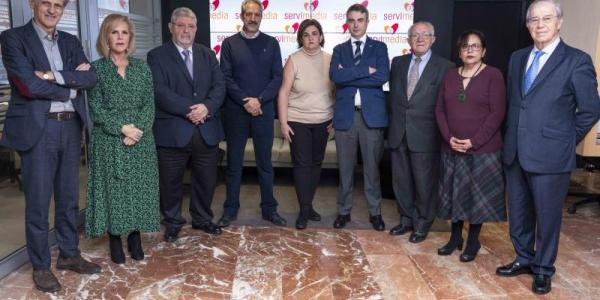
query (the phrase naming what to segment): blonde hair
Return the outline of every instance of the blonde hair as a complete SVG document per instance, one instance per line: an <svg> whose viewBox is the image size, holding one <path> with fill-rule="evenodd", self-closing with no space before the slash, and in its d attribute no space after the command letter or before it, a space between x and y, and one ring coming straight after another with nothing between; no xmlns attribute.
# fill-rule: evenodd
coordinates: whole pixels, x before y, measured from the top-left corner
<svg viewBox="0 0 600 300"><path fill-rule="evenodd" d="M103 57L108 57L110 53L109 42L109 37L112 30L116 27L118 23L123 22L127 24L129 28L129 34L130 38L129 43L127 49L127 54L130 55L135 51L135 32L133 24L128 17L123 15L117 14L111 14L106 16L102 23L99 31L99 35L96 44L96 48L98 53Z"/></svg>

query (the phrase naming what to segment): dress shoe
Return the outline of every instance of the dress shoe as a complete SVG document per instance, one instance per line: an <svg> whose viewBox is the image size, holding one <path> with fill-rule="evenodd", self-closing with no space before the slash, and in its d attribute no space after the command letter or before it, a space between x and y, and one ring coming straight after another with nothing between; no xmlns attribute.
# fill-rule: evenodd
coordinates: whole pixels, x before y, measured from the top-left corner
<svg viewBox="0 0 600 300"><path fill-rule="evenodd" d="M399 224L391 229L389 233L390 235L395 236L402 235L408 232L413 231L413 227L411 226L406 226L402 224Z"/></svg>
<svg viewBox="0 0 600 300"><path fill-rule="evenodd" d="M272 223L277 226L285 226L287 225L287 221L283 218L275 211L268 215L263 215L263 219L268 221Z"/></svg>
<svg viewBox="0 0 600 300"><path fill-rule="evenodd" d="M308 218L309 220L317 222L321 221L321 215L314 210L314 208L311 208L309 214Z"/></svg>
<svg viewBox="0 0 600 300"><path fill-rule="evenodd" d="M375 216L371 216L369 219L369 220L372 225L373 229L374 229L377 231L381 231L385 230L385 224L383 220L381 215L377 215Z"/></svg>
<svg viewBox="0 0 600 300"><path fill-rule="evenodd" d="M129 234L127 239L128 241L128 250L132 259L139 261L140 261L144 259L144 254L142 246L140 232L138 231L134 231Z"/></svg>
<svg viewBox="0 0 600 300"><path fill-rule="evenodd" d="M516 276L522 274L532 274L532 270L531 272L530 266L521 264L515 260L511 263L504 266L498 267L496 270L496 274L500 276L509 277Z"/></svg>
<svg viewBox="0 0 600 300"><path fill-rule="evenodd" d="M231 223L231 222L236 220L237 218L236 216L232 216L224 214L219 220L217 224L217 226L222 227L228 227Z"/></svg>
<svg viewBox="0 0 600 300"><path fill-rule="evenodd" d="M66 258L59 256L57 261L56 268L60 270L70 270L80 274L95 274L101 272L101 267L97 264L88 261L81 257L81 255Z"/></svg>
<svg viewBox="0 0 600 300"><path fill-rule="evenodd" d="M109 234L109 242L110 256L112 261L116 264L121 264L125 263L125 255L123 251L122 243L121 238L119 235L115 235Z"/></svg>
<svg viewBox="0 0 600 300"><path fill-rule="evenodd" d="M192 228L194 229L201 230L209 234L218 235L219 235L222 233L222 229L218 226L215 224L211 222L210 222L203 224L199 225L195 224L192 224Z"/></svg>
<svg viewBox="0 0 600 300"><path fill-rule="evenodd" d="M299 216L296 221L295 226L295 228L300 230L308 228L307 227L308 219L303 217Z"/></svg>
<svg viewBox="0 0 600 300"><path fill-rule="evenodd" d="M46 292L55 292L60 290L61 286L59 282L53 273L49 270L33 270L33 280L36 288L41 291Z"/></svg>
<svg viewBox="0 0 600 300"><path fill-rule="evenodd" d="M333 227L338 229L343 228L344 228L347 223L351 221L351 218L349 214L347 215L338 215L335 220L333 226Z"/></svg>
<svg viewBox="0 0 600 300"><path fill-rule="evenodd" d="M416 231L414 231L410 236L409 241L412 243L419 243L425 240L427 236L427 233L420 232Z"/></svg>
<svg viewBox="0 0 600 300"><path fill-rule="evenodd" d="M551 277L547 275L536 274L533 281L532 286L532 291L537 294L545 294L550 292L551 290Z"/></svg>
<svg viewBox="0 0 600 300"><path fill-rule="evenodd" d="M456 249L461 250L462 250L463 246L463 239L460 239L458 243L454 244L451 244L451 242L449 242L445 245L437 250L438 255L443 256L451 255Z"/></svg>
<svg viewBox="0 0 600 300"><path fill-rule="evenodd" d="M468 262L473 261L476 257L480 248L479 246L474 252L467 252L466 250L460 255L459 260L462 262Z"/></svg>
<svg viewBox="0 0 600 300"><path fill-rule="evenodd" d="M178 237L179 229L175 228L168 228L165 230L164 237L165 241L168 242L172 242L176 241Z"/></svg>

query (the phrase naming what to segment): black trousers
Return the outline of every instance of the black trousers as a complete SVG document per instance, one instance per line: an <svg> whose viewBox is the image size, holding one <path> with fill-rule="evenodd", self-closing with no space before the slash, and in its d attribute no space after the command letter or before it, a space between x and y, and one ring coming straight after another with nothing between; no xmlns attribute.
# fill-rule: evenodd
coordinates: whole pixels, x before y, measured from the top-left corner
<svg viewBox="0 0 600 300"><path fill-rule="evenodd" d="M191 196L189 209L192 219L192 223L196 225L202 225L212 221L213 215L211 206L217 179L218 145L210 146L205 143L198 130L195 130L189 144L182 148L157 147L159 163L160 199L160 206L163 217L163 222L167 228L174 228L179 229L186 223L181 213L181 207L183 195L183 179L186 168L189 162L191 166Z"/></svg>
<svg viewBox="0 0 600 300"><path fill-rule="evenodd" d="M291 136L292 141L290 145L293 165L293 178L297 196L300 207L300 214L307 216L312 206L312 202L319 182L322 164L329 134L327 128L331 121L317 124L310 124L295 122L287 122L295 134Z"/></svg>

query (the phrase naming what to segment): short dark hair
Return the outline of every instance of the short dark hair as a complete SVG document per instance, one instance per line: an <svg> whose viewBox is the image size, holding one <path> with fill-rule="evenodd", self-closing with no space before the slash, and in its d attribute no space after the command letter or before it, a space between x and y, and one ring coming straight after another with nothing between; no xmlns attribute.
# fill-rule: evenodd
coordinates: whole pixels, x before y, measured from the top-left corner
<svg viewBox="0 0 600 300"><path fill-rule="evenodd" d="M462 45L467 44L469 36L473 35L479 38L480 39L482 51L486 49L486 40L485 35L481 31L474 29L468 29L470 30L463 31L459 36L457 40L456 46L457 48L457 53L460 53Z"/></svg>
<svg viewBox="0 0 600 300"><path fill-rule="evenodd" d="M352 5L347 9L346 16L348 19L348 14L353 11L358 11L358 12L366 14L366 19L368 22L369 18L369 14L368 9L364 6L360 4L357 3Z"/></svg>
<svg viewBox="0 0 600 300"><path fill-rule="evenodd" d="M302 21L297 32L297 36L298 48L300 48L303 46L302 41L302 36L304 32L310 26L315 26L319 32L322 38L320 42L320 46L323 47L325 42L322 27L320 23L317 20L313 19L304 19L306 20Z"/></svg>

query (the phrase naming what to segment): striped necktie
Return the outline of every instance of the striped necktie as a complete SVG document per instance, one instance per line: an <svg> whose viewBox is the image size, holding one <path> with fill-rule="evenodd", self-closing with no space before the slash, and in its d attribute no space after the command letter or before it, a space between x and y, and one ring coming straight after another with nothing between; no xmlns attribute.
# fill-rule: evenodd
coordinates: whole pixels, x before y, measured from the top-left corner
<svg viewBox="0 0 600 300"><path fill-rule="evenodd" d="M419 68L421 60L421 58L417 56L414 58L414 62L410 70L408 75L407 90L407 98L409 101L415 89L419 79Z"/></svg>
<svg viewBox="0 0 600 300"><path fill-rule="evenodd" d="M360 46L361 48L362 41L355 41L354 44L356 45L356 49L354 53L354 62L355 66L359 64L362 57L361 50Z"/></svg>
<svg viewBox="0 0 600 300"><path fill-rule="evenodd" d="M190 55L191 55L189 48L182 51L182 52L184 56L184 62L191 78L193 79L193 66Z"/></svg>
<svg viewBox="0 0 600 300"><path fill-rule="evenodd" d="M535 55L533 60L532 63L529 68L526 72L524 80L524 93L527 94L539 72L539 65L540 59L543 54L546 54L542 51L535 51L534 53Z"/></svg>

